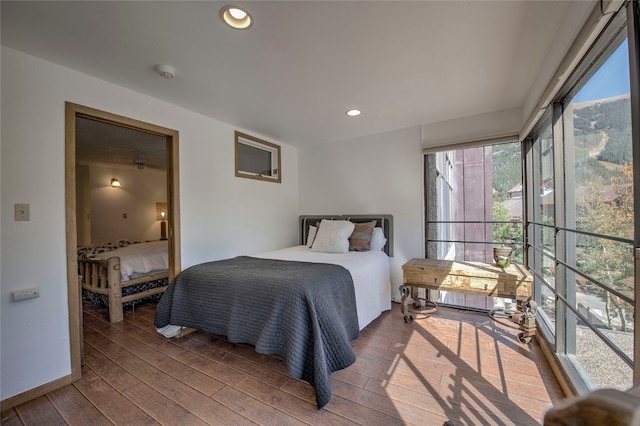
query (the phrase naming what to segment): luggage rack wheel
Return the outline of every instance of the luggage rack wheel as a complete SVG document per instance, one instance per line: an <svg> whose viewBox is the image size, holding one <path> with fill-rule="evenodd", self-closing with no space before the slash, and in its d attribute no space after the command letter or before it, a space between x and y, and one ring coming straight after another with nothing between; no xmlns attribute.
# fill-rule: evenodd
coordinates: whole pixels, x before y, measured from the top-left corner
<svg viewBox="0 0 640 426"><path fill-rule="evenodd" d="M527 344L531 343L532 339L533 338L529 335L521 332L521 333L518 334L518 341L522 343Z"/></svg>
<svg viewBox="0 0 640 426"><path fill-rule="evenodd" d="M401 311L403 315L403 319L406 324L410 324L414 321L414 317L411 313L408 306L407 298L411 297L411 292L412 286L410 285L404 284L399 287L399 289L402 296L401 303ZM418 313L426 315L433 313L437 310L437 304L427 298L416 297L413 301L411 305ZM421 301L425 301L425 305L423 307Z"/></svg>

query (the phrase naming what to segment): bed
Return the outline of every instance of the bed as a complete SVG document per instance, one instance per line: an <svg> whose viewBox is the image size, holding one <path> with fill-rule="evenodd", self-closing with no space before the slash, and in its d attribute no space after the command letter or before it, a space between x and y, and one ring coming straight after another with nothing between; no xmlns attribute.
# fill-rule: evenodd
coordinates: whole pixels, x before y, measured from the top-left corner
<svg viewBox="0 0 640 426"><path fill-rule="evenodd" d="M89 247L79 247L78 254L79 279L82 287L84 298L91 301L95 304L102 304L108 306L110 322L118 322L123 320L123 307L142 300L160 296L166 289L168 285L168 248L167 241L144 242L132 243L126 240L121 240L114 243L107 243Z"/></svg>
<svg viewBox="0 0 640 426"><path fill-rule="evenodd" d="M383 312L391 309L391 288L389 268L389 255L392 244L392 217L388 215L367 216L362 215L300 216L300 245L250 256L243 256L195 265L181 272L170 285L157 306L155 324L159 332L168 337L178 336L185 327L225 336L231 342L252 344L258 353L275 354L283 358L291 375L309 382L315 390L318 409L324 407L331 398L329 376L331 372L348 367L356 360L349 342L359 336L360 331ZM354 224L350 231L337 237L341 242L345 235L355 236L358 229L371 229L371 249L350 250L339 253L323 251L322 244L329 228L343 226L346 221Z"/></svg>

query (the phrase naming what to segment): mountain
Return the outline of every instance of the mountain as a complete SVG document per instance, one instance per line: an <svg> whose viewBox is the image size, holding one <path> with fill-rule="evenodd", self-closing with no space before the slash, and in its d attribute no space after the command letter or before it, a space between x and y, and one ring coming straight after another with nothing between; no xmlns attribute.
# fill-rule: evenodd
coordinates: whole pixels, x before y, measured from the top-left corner
<svg viewBox="0 0 640 426"><path fill-rule="evenodd" d="M630 94L610 98L573 104L575 160L576 182L583 182L596 176L602 177L605 183L611 182L611 176L620 175L620 165L632 162ZM492 154L494 201L502 201L508 199L508 190L521 182L520 155L520 145L516 143L493 146Z"/></svg>
<svg viewBox="0 0 640 426"><path fill-rule="evenodd" d="M630 94L605 99L574 104L574 133L576 152L576 158L589 157L597 160L621 165L632 161L631 126L630 101Z"/></svg>

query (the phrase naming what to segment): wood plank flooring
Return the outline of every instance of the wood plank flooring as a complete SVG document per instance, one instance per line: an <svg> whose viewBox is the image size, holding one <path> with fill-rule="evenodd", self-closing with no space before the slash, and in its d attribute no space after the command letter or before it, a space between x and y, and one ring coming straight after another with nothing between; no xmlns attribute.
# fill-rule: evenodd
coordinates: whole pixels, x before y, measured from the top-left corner
<svg viewBox="0 0 640 426"><path fill-rule="evenodd" d="M125 313L125 322L109 324L107 312L84 303L85 360L81 380L2 413L2 425L128 425L132 424L199 425L294 425L301 424L324 425L441 425L450 420L453 424L494 425L533 425L541 423L545 411L563 394L537 343L526 345L517 342L515 324L493 321L487 315L441 308L429 317L418 315L413 325L404 324L398 303L367 327L352 344L358 360L351 367L331 374L332 399L324 409L317 410L313 389L307 383L290 377L281 358L256 353L250 345L232 344L221 337L198 332L179 339L165 339L153 328L154 306L150 305Z"/></svg>

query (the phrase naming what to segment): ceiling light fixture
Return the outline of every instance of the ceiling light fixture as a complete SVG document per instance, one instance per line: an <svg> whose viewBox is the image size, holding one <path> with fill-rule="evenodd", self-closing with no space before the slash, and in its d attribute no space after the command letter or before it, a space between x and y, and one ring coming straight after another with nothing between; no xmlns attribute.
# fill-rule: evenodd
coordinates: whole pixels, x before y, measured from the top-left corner
<svg viewBox="0 0 640 426"><path fill-rule="evenodd" d="M157 66L157 71L162 77L170 79L171 78L175 77L176 73L176 70L172 67L168 65L162 64Z"/></svg>
<svg viewBox="0 0 640 426"><path fill-rule="evenodd" d="M253 26L253 18L251 14L245 9L239 6L233 5L227 5L221 8L219 16L220 16L221 20L231 27L235 29L248 29Z"/></svg>
<svg viewBox="0 0 640 426"><path fill-rule="evenodd" d="M351 117L355 117L361 115L362 113L360 110L356 109L351 109L347 111L346 110L346 115Z"/></svg>
<svg viewBox="0 0 640 426"><path fill-rule="evenodd" d="M114 187L121 187L121 185L120 181L116 178L112 178L111 181L111 186Z"/></svg>
<svg viewBox="0 0 640 426"><path fill-rule="evenodd" d="M134 158L133 163L137 165L138 169L143 169L147 162L145 159L139 157L135 159Z"/></svg>

